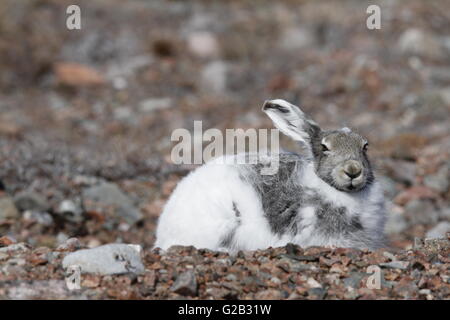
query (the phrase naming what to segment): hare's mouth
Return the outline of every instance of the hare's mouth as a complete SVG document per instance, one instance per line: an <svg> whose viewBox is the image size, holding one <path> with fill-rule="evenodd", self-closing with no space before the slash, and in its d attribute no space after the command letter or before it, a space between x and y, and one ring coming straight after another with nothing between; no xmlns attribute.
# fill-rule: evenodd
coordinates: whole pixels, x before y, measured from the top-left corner
<svg viewBox="0 0 450 320"><path fill-rule="evenodd" d="M345 181L340 181L340 179L333 179L331 185L337 189L341 191L348 192L356 192L361 190L365 188L366 184L366 183L365 179L360 180L360 179L356 180L356 179Z"/></svg>
<svg viewBox="0 0 450 320"><path fill-rule="evenodd" d="M349 174L344 171L343 167L338 167L333 170L331 175L332 185L337 189L341 191L348 192L356 192L362 190L365 186L367 181L365 172L361 170L361 172L357 175L353 175Z"/></svg>
<svg viewBox="0 0 450 320"><path fill-rule="evenodd" d="M365 188L366 184L365 179L361 181L350 180L347 184L343 186L344 191L350 192L354 192L359 191Z"/></svg>

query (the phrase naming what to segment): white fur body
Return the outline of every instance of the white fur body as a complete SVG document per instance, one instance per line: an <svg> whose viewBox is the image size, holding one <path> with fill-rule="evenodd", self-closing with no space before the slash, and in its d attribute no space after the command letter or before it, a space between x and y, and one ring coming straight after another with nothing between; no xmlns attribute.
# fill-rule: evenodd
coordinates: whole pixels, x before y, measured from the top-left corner
<svg viewBox="0 0 450 320"><path fill-rule="evenodd" d="M316 214L314 205L300 207L297 212L298 220L300 225L299 232L294 235L289 233L281 235L272 232L269 222L265 216L260 197L251 184L240 176L239 164L222 164L231 162L218 159L202 166L193 171L180 182L169 199L160 217L157 230L155 247L166 249L173 245L183 245L222 251L252 250L283 246L290 242L303 247L314 246L326 246L349 247L354 246L352 240L345 236L324 237L315 230ZM375 233L380 232L384 225L384 215L380 213L383 194L379 186L376 182L359 192L349 193L340 191L331 186L318 177L314 170L314 165L310 161L298 173L299 183L307 189L317 192L327 201L336 206L346 208L346 213L350 217L357 214L364 230ZM225 249L221 243L222 239L232 231L233 237L231 246ZM239 209L240 214L238 223L233 205Z"/></svg>

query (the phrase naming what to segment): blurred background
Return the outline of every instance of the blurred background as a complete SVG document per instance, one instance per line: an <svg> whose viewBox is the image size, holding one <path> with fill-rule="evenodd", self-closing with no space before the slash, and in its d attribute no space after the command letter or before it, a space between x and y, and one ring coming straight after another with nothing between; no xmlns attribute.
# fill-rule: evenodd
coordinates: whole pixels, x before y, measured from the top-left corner
<svg viewBox="0 0 450 320"><path fill-rule="evenodd" d="M153 244L155 224L164 204L177 182L193 168L170 164L171 132L178 128L192 129L194 120L203 120L203 128L272 128L272 122L260 111L264 99L282 98L300 105L324 128L350 126L370 140L370 154L391 205L387 231L393 248L410 248L415 237L440 237L450 230L450 1L438 1L262 1L232 0L228 1L58 0L1 0L0 5L0 176L2 191L0 195L0 234L37 246L56 246L70 237L77 237L89 247L111 242L142 243L147 249ZM81 30L68 30L66 9L71 3L81 7ZM368 30L366 9L371 3L381 7L381 30ZM298 152L298 146L283 138L282 146Z"/></svg>

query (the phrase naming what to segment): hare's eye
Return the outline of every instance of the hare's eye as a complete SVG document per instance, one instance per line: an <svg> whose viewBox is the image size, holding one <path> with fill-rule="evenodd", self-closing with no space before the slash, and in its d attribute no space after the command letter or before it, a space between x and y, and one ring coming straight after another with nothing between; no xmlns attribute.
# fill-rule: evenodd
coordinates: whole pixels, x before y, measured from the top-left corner
<svg viewBox="0 0 450 320"><path fill-rule="evenodd" d="M363 151L366 152L368 149L368 143L365 143L363 147Z"/></svg>
<svg viewBox="0 0 450 320"><path fill-rule="evenodd" d="M328 151L329 151L328 147L324 144L320 145L322 146L322 150L323 152Z"/></svg>

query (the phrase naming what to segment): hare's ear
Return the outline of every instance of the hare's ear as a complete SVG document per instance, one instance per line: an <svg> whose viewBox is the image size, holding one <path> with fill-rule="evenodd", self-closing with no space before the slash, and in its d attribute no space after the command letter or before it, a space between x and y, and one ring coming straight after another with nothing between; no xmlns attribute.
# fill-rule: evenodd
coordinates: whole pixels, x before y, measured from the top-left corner
<svg viewBox="0 0 450 320"><path fill-rule="evenodd" d="M317 123L307 117L300 108L282 99L278 99L274 100L270 100L265 102L262 109L271 119L277 128L284 134L297 141L304 142L311 150L312 146L312 140L320 134L321 130Z"/></svg>

